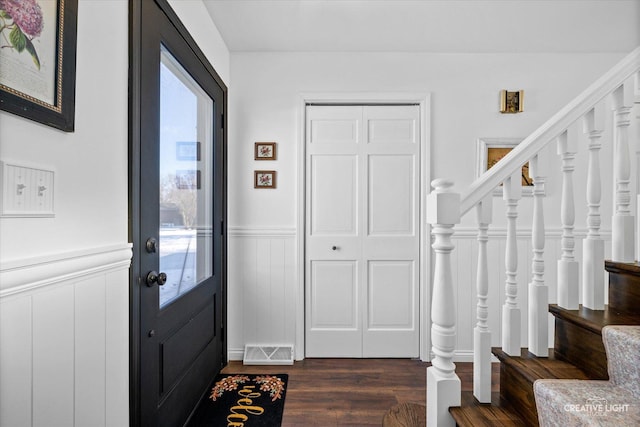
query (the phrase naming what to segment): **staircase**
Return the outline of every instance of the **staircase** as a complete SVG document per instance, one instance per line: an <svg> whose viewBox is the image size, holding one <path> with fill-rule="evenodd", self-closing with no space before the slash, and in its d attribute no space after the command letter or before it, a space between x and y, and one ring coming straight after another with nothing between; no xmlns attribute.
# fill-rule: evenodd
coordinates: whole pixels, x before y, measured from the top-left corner
<svg viewBox="0 0 640 427"><path fill-rule="evenodd" d="M538 419L533 388L533 383L539 379L608 380L607 359L602 337L602 327L609 325L640 325L640 265L619 263L606 261L606 269L610 272L609 303L603 310L591 310L581 306L576 310L568 310L553 304L549 306L549 311L554 315L556 328L554 349L550 349L548 357L537 357L524 348L519 356L510 356L499 348L491 350L501 363L499 395L494 397L495 402L494 406L474 404L471 396L466 396L471 405L449 408L453 418L459 426L476 426L480 425L495 426L507 425L538 426ZM497 420L491 414L498 409L503 413L502 419Z"/></svg>
<svg viewBox="0 0 640 427"><path fill-rule="evenodd" d="M432 226L434 261L431 340L434 357L427 371L427 426L482 425L537 426L539 422L532 384L539 379L607 380L607 358L602 339L602 328L607 325L640 325L640 265L636 263L636 238L632 199L636 200L631 171L640 158L640 141L628 141L633 105L640 102L640 46L626 57L474 182L463 195L454 191L452 182L440 178L431 182L434 189L427 199L427 220ZM477 325L474 331L474 393L462 394L453 361L456 342L456 307L451 270L452 236L461 218L472 210L476 210L478 251L477 290ZM499 309L489 306L487 248L488 230L492 222L493 190L502 184L507 226L505 248L505 294L502 308L501 347L492 347L492 332L489 328L488 313ZM527 307L521 307L516 278L518 274L517 232L518 205L522 195L521 167L528 162L533 183L532 260ZM545 183L548 176L562 175L562 195L558 214L562 222L561 256L557 263L557 277L545 277L545 232L544 218ZM613 146L613 181L615 189L611 222L611 261L605 261L605 239L602 234L600 210L603 178L600 169L600 151L604 143ZM588 232L580 242L574 234L575 216L573 178L581 137L588 148L588 166L585 172ZM555 174L549 171L545 148L552 142L556 142L562 169ZM500 361L500 392L491 394L491 369L492 355ZM548 322L549 312L555 317L554 347L549 349ZM522 347L521 325L523 316L528 316L527 346ZM608 305L605 305L604 267L609 274ZM557 295L549 296L549 284L557 283ZM582 244L582 259L576 259L576 244ZM605 111L609 106L613 111L609 121ZM613 123L609 129L605 129L605 123Z"/></svg>

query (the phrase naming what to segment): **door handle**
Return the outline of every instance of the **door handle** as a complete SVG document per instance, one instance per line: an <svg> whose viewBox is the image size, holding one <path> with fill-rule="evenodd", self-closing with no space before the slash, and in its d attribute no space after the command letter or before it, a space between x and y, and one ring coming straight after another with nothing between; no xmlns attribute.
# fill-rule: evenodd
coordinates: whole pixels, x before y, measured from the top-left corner
<svg viewBox="0 0 640 427"><path fill-rule="evenodd" d="M151 287L156 283L160 286L164 285L166 283L167 279L167 275L163 272L157 273L156 271L152 271L147 274L146 278L146 282L147 286Z"/></svg>
<svg viewBox="0 0 640 427"><path fill-rule="evenodd" d="M337 251L335 250L340 249L336 246L332 246L331 250L332 249L333 251Z"/></svg>

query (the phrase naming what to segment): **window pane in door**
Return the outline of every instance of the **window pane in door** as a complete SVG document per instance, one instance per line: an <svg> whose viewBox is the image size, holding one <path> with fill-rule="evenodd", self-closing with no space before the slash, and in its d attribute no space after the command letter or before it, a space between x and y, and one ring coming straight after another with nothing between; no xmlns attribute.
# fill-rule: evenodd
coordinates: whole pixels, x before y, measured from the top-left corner
<svg viewBox="0 0 640 427"><path fill-rule="evenodd" d="M160 289L160 308L166 306L212 275L213 243L212 229L213 183L212 133L213 101L163 45L161 52L160 99L160 189L160 222L159 239L160 271L166 273L167 281Z"/></svg>

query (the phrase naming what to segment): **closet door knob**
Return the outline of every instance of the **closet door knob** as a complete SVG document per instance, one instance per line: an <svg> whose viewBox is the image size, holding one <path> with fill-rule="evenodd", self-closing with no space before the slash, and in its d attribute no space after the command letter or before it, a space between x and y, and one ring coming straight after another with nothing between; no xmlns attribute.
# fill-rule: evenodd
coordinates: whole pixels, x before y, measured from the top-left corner
<svg viewBox="0 0 640 427"><path fill-rule="evenodd" d="M332 246L332 250L335 251L339 248L336 246Z"/></svg>

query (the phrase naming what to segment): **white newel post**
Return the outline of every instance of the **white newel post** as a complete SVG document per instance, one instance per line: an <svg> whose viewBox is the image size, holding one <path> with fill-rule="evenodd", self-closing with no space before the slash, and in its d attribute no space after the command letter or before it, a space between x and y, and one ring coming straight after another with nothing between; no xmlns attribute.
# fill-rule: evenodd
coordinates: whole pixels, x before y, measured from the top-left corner
<svg viewBox="0 0 640 427"><path fill-rule="evenodd" d="M529 284L529 303L528 342L529 351L539 357L547 357L549 344L548 329L548 287L545 282L544 275L545 268L544 261L545 231L543 208L543 203L545 195L546 167L547 163L540 153L532 158L529 164L529 170L534 183L533 198L532 248L533 252L532 269L533 275L532 280Z"/></svg>
<svg viewBox="0 0 640 427"><path fill-rule="evenodd" d="M612 223L612 255L613 261L622 262L634 262L635 219L630 210L630 154L628 138L628 128L630 124L630 114L633 103L633 85L623 84L613 94L615 114L614 118L615 126L615 161L614 165L615 181L615 210Z"/></svg>
<svg viewBox="0 0 640 427"><path fill-rule="evenodd" d="M520 356L521 352L521 313L518 303L517 295L518 291L517 274L518 261L516 227L518 202L521 198L522 192L522 181L521 170L516 170L503 184L503 198L506 202L507 210L506 214L508 222L505 255L506 280L505 283L505 302L503 306L502 317L502 350L512 356Z"/></svg>
<svg viewBox="0 0 640 427"><path fill-rule="evenodd" d="M488 228L492 221L492 195L490 194L476 206L478 229L478 259L476 284L477 288L477 324L474 330L473 380L474 396L481 403L491 403L491 333L488 327L488 318L489 312L488 301L488 263L487 256Z"/></svg>
<svg viewBox="0 0 640 427"><path fill-rule="evenodd" d="M574 161L577 149L577 136L573 129L568 129L559 136L557 141L558 153L561 157L563 177L562 182L561 209L561 219L563 230L561 242L562 254L557 266L557 290L558 306L572 310L578 309L579 301L579 264L574 255L575 241L573 230L575 221L575 210L573 181Z"/></svg>
<svg viewBox="0 0 640 427"><path fill-rule="evenodd" d="M431 314L432 323L431 334L432 349L434 356L431 367L427 368L427 427L455 427L455 422L447 409L452 406L461 406L461 382L456 374L453 359L456 341L456 305L454 294L451 266L451 252L454 248L451 238L454 225L460 222L460 194L452 191L453 182L441 179L431 182L434 190L427 198L427 220L432 226L432 234L436 237L432 247L435 253L435 260L432 299Z"/></svg>
<svg viewBox="0 0 640 427"><path fill-rule="evenodd" d="M605 287L603 270L604 266L604 240L600 235L601 218L600 214L601 192L601 178L599 154L602 145L600 140L604 127L604 106L599 104L588 112L584 118L584 131L587 135L589 140L589 154L586 193L586 199L588 206L587 224L588 232L583 244L582 286L583 306L593 310L604 310L604 293Z"/></svg>

